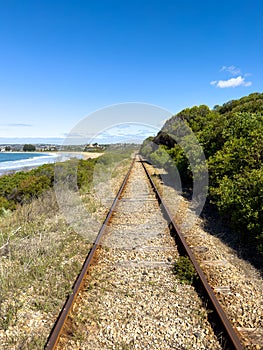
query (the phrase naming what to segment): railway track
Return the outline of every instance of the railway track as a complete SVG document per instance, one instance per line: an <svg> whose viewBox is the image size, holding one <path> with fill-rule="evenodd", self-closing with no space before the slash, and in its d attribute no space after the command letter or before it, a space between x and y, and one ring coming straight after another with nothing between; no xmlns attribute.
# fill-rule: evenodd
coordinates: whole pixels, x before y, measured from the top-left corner
<svg viewBox="0 0 263 350"><path fill-rule="evenodd" d="M244 349L240 339L227 318L185 240L161 198L144 165L137 157L133 162L116 197L93 246L74 285L72 293L66 302L53 328L45 347L46 350L55 349L170 349ZM173 271L173 267L179 257L179 253L188 254L198 274L203 296L203 303L193 287L179 284ZM203 306L205 300L209 313Z"/></svg>

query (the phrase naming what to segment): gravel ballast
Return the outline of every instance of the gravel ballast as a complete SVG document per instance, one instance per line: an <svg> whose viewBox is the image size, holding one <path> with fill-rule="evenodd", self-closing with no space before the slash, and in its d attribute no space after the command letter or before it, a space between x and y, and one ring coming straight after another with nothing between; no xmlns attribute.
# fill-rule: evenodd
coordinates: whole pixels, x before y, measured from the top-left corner
<svg viewBox="0 0 263 350"><path fill-rule="evenodd" d="M207 232L204 228L205 221L195 216L191 210L191 203L184 198L175 190L170 186L165 185L160 179L165 172L161 169L155 169L151 166L147 165L148 170L154 177L156 184L165 196L166 205L175 216L175 220L199 263L222 306L235 329L240 333L246 349L254 349L258 350L263 349L263 281L259 271L248 262L240 258L235 250L222 241L222 236L227 242L227 233L221 225L218 225L217 234ZM187 227L186 222L193 222L191 226Z"/></svg>
<svg viewBox="0 0 263 350"><path fill-rule="evenodd" d="M179 257L178 251L159 208L140 162L136 162L125 191L113 217L102 246L96 256L96 261L91 269L84 288L79 295L69 320L66 332L62 335L58 348L65 349L202 349L220 350L221 348L207 319L207 312L194 288L190 285L180 284L173 271L173 267Z"/></svg>

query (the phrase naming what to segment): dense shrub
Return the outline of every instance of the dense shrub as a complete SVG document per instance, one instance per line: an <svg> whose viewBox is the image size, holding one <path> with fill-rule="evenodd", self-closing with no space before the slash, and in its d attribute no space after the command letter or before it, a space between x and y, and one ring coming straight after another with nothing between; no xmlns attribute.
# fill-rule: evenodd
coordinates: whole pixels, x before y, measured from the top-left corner
<svg viewBox="0 0 263 350"><path fill-rule="evenodd" d="M193 169L190 169L187 157L183 150L174 140L181 136L178 132L178 120L182 121L192 129L203 148L209 168L209 187L210 199L217 207L222 216L239 234L244 243L254 244L263 255L263 142L263 93L255 93L237 100L230 101L221 106L215 106L212 111L206 106L188 108L169 119L156 137L150 140L145 140L141 149L142 154L155 163L169 170L169 162L163 154L163 150L172 158L180 173L183 183L190 185L193 175Z"/></svg>
<svg viewBox="0 0 263 350"><path fill-rule="evenodd" d="M4 209L5 210L13 208L13 203L9 201L5 198L1 196L0 197L0 215L4 213Z"/></svg>
<svg viewBox="0 0 263 350"><path fill-rule="evenodd" d="M26 172L18 172L14 174L5 175L0 178L0 208L9 209L15 209L17 204L22 204L40 196L45 191L53 186L54 182L54 164L47 164ZM81 187L91 181L93 171L96 160L82 160L78 161L73 159L65 162L57 163L56 166L57 173L59 168L60 180L70 182L71 178L74 180L74 189L78 189L78 186ZM77 183L75 183L75 176L77 176Z"/></svg>

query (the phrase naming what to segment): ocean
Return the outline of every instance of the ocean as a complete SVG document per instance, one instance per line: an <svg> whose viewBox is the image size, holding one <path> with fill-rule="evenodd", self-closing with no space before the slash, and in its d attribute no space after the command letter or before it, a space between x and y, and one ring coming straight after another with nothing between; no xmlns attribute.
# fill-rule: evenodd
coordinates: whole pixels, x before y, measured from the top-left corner
<svg viewBox="0 0 263 350"><path fill-rule="evenodd" d="M57 161L64 161L73 157L82 158L82 155L73 155L69 153L62 153L64 154L57 153L51 154L53 153L19 152L0 152L0 176L4 174L12 172L21 171L43 165L49 163L53 163Z"/></svg>

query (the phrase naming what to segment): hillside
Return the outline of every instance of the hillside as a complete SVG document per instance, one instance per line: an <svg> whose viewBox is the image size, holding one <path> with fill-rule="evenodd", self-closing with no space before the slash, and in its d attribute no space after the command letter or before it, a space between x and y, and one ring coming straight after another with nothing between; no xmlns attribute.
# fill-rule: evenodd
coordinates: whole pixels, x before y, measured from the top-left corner
<svg viewBox="0 0 263 350"><path fill-rule="evenodd" d="M168 120L155 138L149 138L145 140L141 149L141 153L156 165L166 168L170 172L176 167L180 174L181 180L184 186L191 190L193 186L193 171L183 149L188 148L191 155L197 151L191 147L190 136L185 131L186 127L190 127L202 148L205 156L209 174L209 201L216 206L221 216L238 234L241 241L254 247L263 255L263 116L263 93L254 93L237 100L232 100L220 106L215 106L212 110L208 107L203 105L186 108ZM202 175L200 170L194 169L195 176Z"/></svg>

